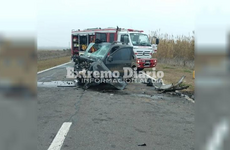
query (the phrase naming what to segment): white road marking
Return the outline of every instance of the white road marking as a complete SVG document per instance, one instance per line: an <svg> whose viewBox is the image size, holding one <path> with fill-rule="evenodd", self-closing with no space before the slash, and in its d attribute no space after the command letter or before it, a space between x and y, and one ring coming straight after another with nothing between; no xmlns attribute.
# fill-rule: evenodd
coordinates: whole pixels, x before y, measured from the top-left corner
<svg viewBox="0 0 230 150"><path fill-rule="evenodd" d="M188 97L190 96L185 95L185 99L186 99L191 102L194 103L196 102L192 99Z"/></svg>
<svg viewBox="0 0 230 150"><path fill-rule="evenodd" d="M78 82L74 81L52 81L50 82L37 82L37 87L76 87L76 83Z"/></svg>
<svg viewBox="0 0 230 150"><path fill-rule="evenodd" d="M56 135L49 148L47 149L50 150L60 150L64 142L66 136L72 124L72 122L64 122Z"/></svg>
<svg viewBox="0 0 230 150"><path fill-rule="evenodd" d="M51 68L46 69L37 73L38 74L40 74L47 71L60 67L71 63L72 62L67 62L69 63L65 63Z"/></svg>
<svg viewBox="0 0 230 150"><path fill-rule="evenodd" d="M212 137L210 137L206 146L206 150L219 150L223 149L223 143L225 139L225 137L226 139L229 133L229 124L228 120L224 119L222 119L220 123L216 126L215 127Z"/></svg>

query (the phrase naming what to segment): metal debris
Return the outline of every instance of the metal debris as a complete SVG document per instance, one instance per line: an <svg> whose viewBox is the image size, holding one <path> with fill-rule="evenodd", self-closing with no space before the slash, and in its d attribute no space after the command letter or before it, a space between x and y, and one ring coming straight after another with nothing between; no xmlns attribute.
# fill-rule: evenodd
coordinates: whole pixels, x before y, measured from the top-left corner
<svg viewBox="0 0 230 150"><path fill-rule="evenodd" d="M138 146L147 146L144 142L143 144L139 144Z"/></svg>
<svg viewBox="0 0 230 150"><path fill-rule="evenodd" d="M175 92L177 90L181 90L186 89L190 86L184 86L182 85L183 81L185 78L185 76L182 76L180 80L177 83L173 84L175 83L168 84L164 84L163 80L159 78L160 79L156 79L146 74L144 74L148 77L147 82L147 86L154 86L156 90L160 91L161 93L170 92Z"/></svg>

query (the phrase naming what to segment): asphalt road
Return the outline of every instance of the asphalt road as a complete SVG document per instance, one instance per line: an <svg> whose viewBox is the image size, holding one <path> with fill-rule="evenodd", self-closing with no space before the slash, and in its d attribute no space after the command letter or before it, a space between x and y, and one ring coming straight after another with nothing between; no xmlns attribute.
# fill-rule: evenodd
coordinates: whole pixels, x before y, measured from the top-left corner
<svg viewBox="0 0 230 150"><path fill-rule="evenodd" d="M64 140L61 150L111 150L115 149L120 150L138 150L142 149L153 150L187 150L194 149L194 138L195 134L194 120L195 122L194 110L195 104L188 101L184 98L167 94L159 94L151 87L149 87L144 84L132 83L127 86L125 90L115 90L108 86L104 85L91 88L85 91L81 88L65 87L38 87L38 150L47 150L64 122L71 122L72 124ZM74 64L69 64L37 75L37 81L42 82L68 80L65 78L66 72L66 66L71 66ZM147 146L137 146L145 143Z"/></svg>

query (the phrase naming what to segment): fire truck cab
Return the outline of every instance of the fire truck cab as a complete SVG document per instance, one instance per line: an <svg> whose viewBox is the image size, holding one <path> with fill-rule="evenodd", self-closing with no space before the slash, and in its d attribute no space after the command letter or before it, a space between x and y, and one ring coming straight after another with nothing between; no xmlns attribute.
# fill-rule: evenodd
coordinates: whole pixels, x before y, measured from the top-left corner
<svg viewBox="0 0 230 150"><path fill-rule="evenodd" d="M76 55L80 55L83 54L87 47L91 42L99 41L104 42L111 42L111 43L115 41L121 42L128 45L133 46L133 50L137 59L138 67L139 71L145 68L150 68L155 67L157 63L157 59L153 58L152 57L152 53L156 53L156 49L151 44L149 40L148 34L144 34L142 30L127 29L121 28L114 28L110 27L108 28L103 28L105 29L97 28L93 28L82 30L76 30L78 31L72 30L71 40L72 38L72 56ZM156 44L158 44L160 40L156 39Z"/></svg>

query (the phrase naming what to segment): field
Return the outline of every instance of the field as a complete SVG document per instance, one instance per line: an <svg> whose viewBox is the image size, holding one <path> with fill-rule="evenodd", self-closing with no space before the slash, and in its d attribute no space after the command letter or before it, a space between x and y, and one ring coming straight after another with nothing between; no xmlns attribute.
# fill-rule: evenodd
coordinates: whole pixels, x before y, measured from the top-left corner
<svg viewBox="0 0 230 150"><path fill-rule="evenodd" d="M38 50L37 53L38 56L37 69L38 72L55 66L68 62L71 60L71 54L70 50L61 51L59 50Z"/></svg>
<svg viewBox="0 0 230 150"><path fill-rule="evenodd" d="M183 35L179 36L175 36L167 34L164 34L160 33L160 30L156 30L158 31L151 32L151 34L150 36L152 40L152 43L156 42L154 37L156 37L160 39L160 42L158 46L158 50L156 54L153 55L154 58L157 58L158 62L173 65L182 66L187 67L191 69L194 69L195 65L195 41L194 36L195 38L195 33L193 30L192 34L187 36Z"/></svg>

